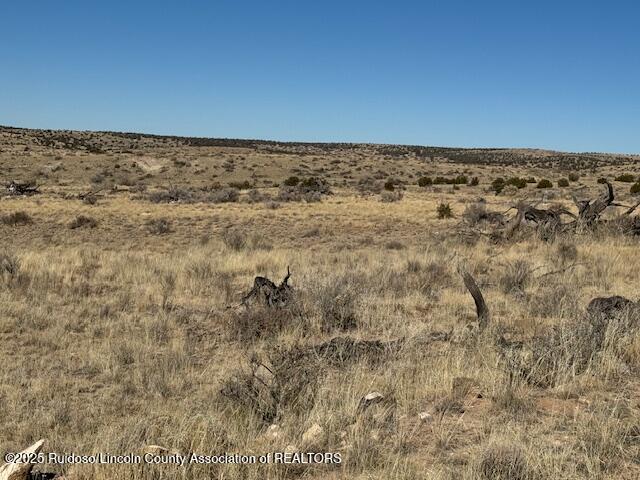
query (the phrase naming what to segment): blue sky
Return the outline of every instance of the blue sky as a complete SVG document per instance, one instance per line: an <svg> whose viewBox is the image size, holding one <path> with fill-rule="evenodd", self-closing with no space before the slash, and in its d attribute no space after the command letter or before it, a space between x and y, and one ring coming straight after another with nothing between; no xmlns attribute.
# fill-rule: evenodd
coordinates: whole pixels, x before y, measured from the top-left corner
<svg viewBox="0 0 640 480"><path fill-rule="evenodd" d="M141 1L0 1L0 124L26 127L131 131L181 135L311 141L352 141L450 146L540 147L574 151L602 151L640 153L640 5L631 1L387 1Z"/></svg>

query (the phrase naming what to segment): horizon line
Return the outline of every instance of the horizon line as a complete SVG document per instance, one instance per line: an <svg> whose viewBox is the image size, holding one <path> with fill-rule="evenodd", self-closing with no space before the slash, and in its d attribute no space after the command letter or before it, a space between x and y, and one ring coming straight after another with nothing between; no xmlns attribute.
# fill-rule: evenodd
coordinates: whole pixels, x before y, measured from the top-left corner
<svg viewBox="0 0 640 480"><path fill-rule="evenodd" d="M278 140L266 138L234 137L222 137L198 135L184 135L155 133L139 131L75 129L59 128L44 128L26 127L0 124L0 129L28 130L33 131L50 131L130 135L140 135L150 137L185 139L195 139L252 142L299 145L360 145L428 148L462 150L517 150L540 151L565 154L587 155L591 154L598 155L615 155L635 157L640 156L640 152L633 153L627 152L585 151L572 151L541 147L506 146L500 147L460 146L449 146L401 143L386 143L366 141L321 141L299 140Z"/></svg>

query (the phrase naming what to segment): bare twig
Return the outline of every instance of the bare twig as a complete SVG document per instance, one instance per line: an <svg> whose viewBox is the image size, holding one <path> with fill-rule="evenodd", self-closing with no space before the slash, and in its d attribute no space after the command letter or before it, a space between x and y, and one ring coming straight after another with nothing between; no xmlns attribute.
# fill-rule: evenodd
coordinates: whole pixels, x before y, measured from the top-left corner
<svg viewBox="0 0 640 480"><path fill-rule="evenodd" d="M563 273L568 270L574 268L574 267L583 265L586 263L574 263L562 269L557 270L545 273L536 277L536 279L539 279L548 276Z"/></svg>

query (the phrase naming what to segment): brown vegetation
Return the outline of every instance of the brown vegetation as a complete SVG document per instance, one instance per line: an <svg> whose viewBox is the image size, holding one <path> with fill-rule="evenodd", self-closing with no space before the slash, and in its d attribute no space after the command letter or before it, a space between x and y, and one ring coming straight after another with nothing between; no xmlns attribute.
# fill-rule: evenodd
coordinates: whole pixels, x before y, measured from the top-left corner
<svg viewBox="0 0 640 480"><path fill-rule="evenodd" d="M640 404L640 323L637 291L639 210L627 184L606 181L632 171L634 157L531 151L332 144L305 144L180 138L108 133L42 132L0 128L0 165L6 182L38 178L38 195L5 195L0 204L0 305L0 453L21 451L44 437L43 452L138 454L153 446L156 450L206 454L299 451L339 452L340 465L66 465L39 463L33 471L63 473L67 479L241 478L540 479L638 479ZM552 187L537 189L530 179L549 178ZM570 180L569 187L556 187L562 177ZM460 180L433 185L435 178ZM392 178L393 191L383 187Z"/></svg>

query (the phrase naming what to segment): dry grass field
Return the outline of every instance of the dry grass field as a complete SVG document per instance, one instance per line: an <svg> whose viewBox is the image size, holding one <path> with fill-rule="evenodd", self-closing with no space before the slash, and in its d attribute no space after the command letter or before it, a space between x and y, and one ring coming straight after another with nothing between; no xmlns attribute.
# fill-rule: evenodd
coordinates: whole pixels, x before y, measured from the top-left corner
<svg viewBox="0 0 640 480"><path fill-rule="evenodd" d="M637 301L640 237L622 229L625 207L609 206L596 226L548 235L528 223L509 238L492 235L499 227L482 221L478 212L499 212L510 218L518 201L577 212L572 196L594 199L606 189L597 179L609 178L621 206L637 203L631 187L639 180L638 157L523 150L474 150L364 145L287 144L0 128L0 181L37 184L39 194L2 196L0 210L0 453L20 451L44 437L44 452L138 454L152 444L180 453L258 455L269 452L339 452L341 464L37 465L34 470L56 472L68 479L554 479L636 479L640 477L640 324L637 307L596 318L586 312L591 298L617 295ZM280 282L290 267L292 298L284 307L240 303L258 275ZM482 326L460 272L472 273L490 310L490 321ZM551 188L537 188L541 179L551 180ZM457 185L436 180L464 177ZM513 178L534 179L516 187Z"/></svg>

